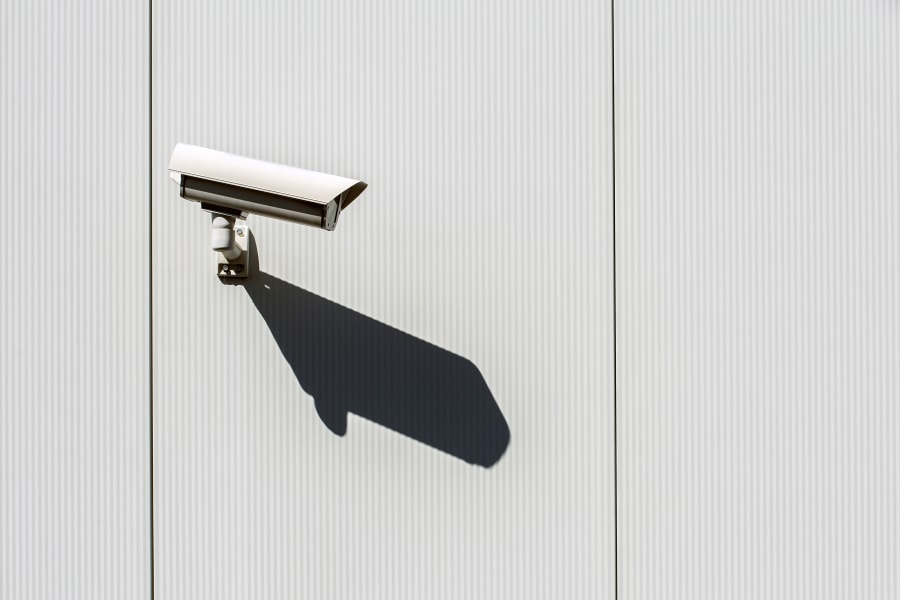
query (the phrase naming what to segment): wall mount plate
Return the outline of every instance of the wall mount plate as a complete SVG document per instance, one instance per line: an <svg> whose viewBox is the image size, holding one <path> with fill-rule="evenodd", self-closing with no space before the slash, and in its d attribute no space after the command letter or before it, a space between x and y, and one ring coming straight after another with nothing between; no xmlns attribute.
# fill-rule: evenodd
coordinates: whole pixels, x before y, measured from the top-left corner
<svg viewBox="0 0 900 600"><path fill-rule="evenodd" d="M235 245L241 249L241 255L235 259L230 260L226 258L224 254L217 252L215 254L217 269L217 275L222 279L245 278L249 277L250 251L250 232L245 220L239 220L235 224L234 228L235 234Z"/></svg>

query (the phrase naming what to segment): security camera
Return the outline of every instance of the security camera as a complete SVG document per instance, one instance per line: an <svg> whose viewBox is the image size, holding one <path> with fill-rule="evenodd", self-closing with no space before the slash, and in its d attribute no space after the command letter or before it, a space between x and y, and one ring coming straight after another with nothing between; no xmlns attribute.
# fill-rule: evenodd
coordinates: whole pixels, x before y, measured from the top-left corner
<svg viewBox="0 0 900 600"><path fill-rule="evenodd" d="M219 254L219 276L246 277L249 233L243 220L252 214L282 219L331 231L335 228L340 214L368 185L356 180L244 157L192 145L178 143L173 151L169 165L170 177L179 184L181 197L200 203L202 209L213 214L213 247Z"/></svg>

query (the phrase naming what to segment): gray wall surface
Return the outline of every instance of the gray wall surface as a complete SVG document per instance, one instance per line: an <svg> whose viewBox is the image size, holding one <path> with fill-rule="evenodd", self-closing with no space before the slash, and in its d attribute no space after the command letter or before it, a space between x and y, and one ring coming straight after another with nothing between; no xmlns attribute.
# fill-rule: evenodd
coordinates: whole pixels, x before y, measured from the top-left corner
<svg viewBox="0 0 900 600"><path fill-rule="evenodd" d="M0 598L148 598L150 590L149 301L149 24L146 4L82 0L78 2L3 2L0 7L0 192L4 226L0 241L4 280L0 288Z"/></svg>
<svg viewBox="0 0 900 600"><path fill-rule="evenodd" d="M0 6L0 179L5 227L0 248L7 274L0 296L0 598L150 598L152 578L156 598L612 598L617 578L619 598L897 598L900 547L897 342L900 7L896 1L616 3L615 78L610 6L591 2L227 2L155 0L151 5L82 0L76 3L7 2ZM371 184L330 233L253 217L258 275L244 286L225 286L215 277L207 214L180 198L166 171L169 153L181 141L361 179ZM616 94L616 220L613 224L612 95ZM616 313L613 317L613 226L616 230ZM618 500L614 488L614 438L618 445Z"/></svg>
<svg viewBox="0 0 900 600"><path fill-rule="evenodd" d="M898 364L900 265L900 177L900 3L880 0L717 2L693 0L675 3L633 1L616 3L616 139L618 390L619 414L619 585L622 599L900 598L900 417Z"/></svg>
<svg viewBox="0 0 900 600"><path fill-rule="evenodd" d="M611 49L609 6L594 2L272 2L190 2L167 0L153 3L153 265L156 598L612 598L614 581ZM208 216L179 196L165 169L175 143L185 142L365 180L370 186L329 233L262 218L251 218L262 274L244 287L223 286L214 275Z"/></svg>

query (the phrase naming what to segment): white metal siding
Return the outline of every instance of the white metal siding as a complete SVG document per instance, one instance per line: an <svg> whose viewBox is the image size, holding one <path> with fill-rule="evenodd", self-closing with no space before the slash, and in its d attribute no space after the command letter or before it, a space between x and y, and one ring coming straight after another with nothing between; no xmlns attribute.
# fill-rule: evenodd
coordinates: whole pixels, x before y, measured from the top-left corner
<svg viewBox="0 0 900 600"><path fill-rule="evenodd" d="M898 291L900 284L900 179L900 3L884 0L722 2L694 0L682 2L617 1L616 43L619 438L619 574L622 599L900 598L900 408Z"/></svg>
<svg viewBox="0 0 900 600"><path fill-rule="evenodd" d="M148 5L97 0L0 2L0 204L2 211L0 309L0 598L148 598L150 590L149 399L149 92Z"/></svg>
<svg viewBox="0 0 900 600"><path fill-rule="evenodd" d="M613 382L610 5L593 2L362 2L192 2L161 0L154 4L154 276L156 564L157 598L611 598L613 591ZM180 141L363 180L370 186L345 213L333 234L261 218L251 218L268 289L258 283L252 299L244 288L224 286L214 276L207 215L181 198L165 173L169 152ZM477 379L479 371L510 431L509 447L490 469L466 461L495 460L496 448L487 450L462 439L498 425L496 413L471 405L488 420L458 427L456 440L416 439L393 430L406 409L427 420L420 406L390 406L391 393L372 389L373 408L357 397L343 437L329 431L310 396L367 384L368 369L351 342L355 334L379 368L403 369L419 350L427 359L413 369L440 377L443 369ZM355 354L346 372L323 385L316 370L297 376L283 353L294 355L300 372L320 354L335 356L334 343ZM395 400L450 401L430 380L421 397L402 389ZM478 394L456 398L460 403L490 402Z"/></svg>

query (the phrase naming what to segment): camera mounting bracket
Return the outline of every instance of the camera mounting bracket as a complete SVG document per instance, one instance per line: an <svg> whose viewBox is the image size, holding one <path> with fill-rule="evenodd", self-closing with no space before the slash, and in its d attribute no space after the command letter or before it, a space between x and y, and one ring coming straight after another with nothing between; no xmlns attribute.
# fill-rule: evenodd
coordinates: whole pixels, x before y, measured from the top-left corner
<svg viewBox="0 0 900 600"><path fill-rule="evenodd" d="M222 279L245 278L249 277L250 249L250 231L245 220L218 213L212 213L212 226L211 237L212 245L215 255L217 275Z"/></svg>

